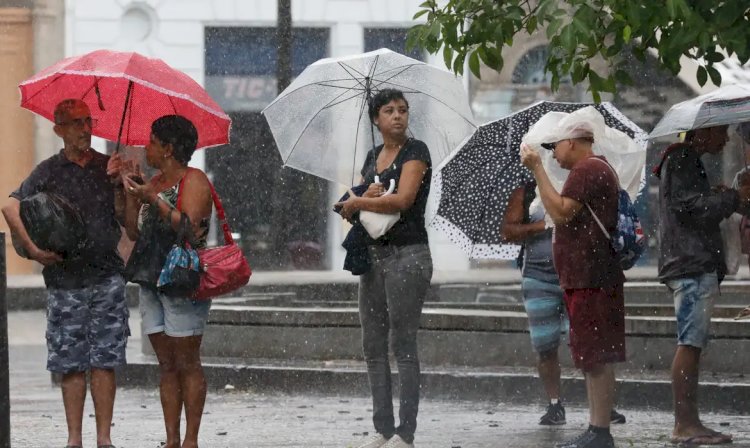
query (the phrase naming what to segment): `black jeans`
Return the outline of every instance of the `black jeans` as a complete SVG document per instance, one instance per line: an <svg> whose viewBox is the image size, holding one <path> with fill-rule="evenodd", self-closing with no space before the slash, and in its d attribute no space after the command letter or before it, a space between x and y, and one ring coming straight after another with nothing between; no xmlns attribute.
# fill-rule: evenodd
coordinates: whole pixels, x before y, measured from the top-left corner
<svg viewBox="0 0 750 448"><path fill-rule="evenodd" d="M419 403L420 381L420 366L418 357L417 336L423 304L430 284L433 268L429 247L425 244L401 246L373 246L369 248L372 265L370 271L360 277L359 294L359 312L363 335L363 351L367 366L373 401L373 422L377 432L389 438L396 433L409 443L413 442ZM389 359L389 336L398 367L400 392L399 427L395 429L392 399L391 373Z"/></svg>

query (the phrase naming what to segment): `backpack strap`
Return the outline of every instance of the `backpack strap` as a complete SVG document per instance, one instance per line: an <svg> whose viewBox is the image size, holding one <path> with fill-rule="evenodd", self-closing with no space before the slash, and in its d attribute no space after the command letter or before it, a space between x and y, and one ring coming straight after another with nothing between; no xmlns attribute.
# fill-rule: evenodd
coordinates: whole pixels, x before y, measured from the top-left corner
<svg viewBox="0 0 750 448"><path fill-rule="evenodd" d="M592 158L606 165L614 176L617 182L618 188L619 189L620 182L619 181L619 177L613 167L606 161L594 156Z"/></svg>
<svg viewBox="0 0 750 448"><path fill-rule="evenodd" d="M611 240L611 236L601 221L595 213L588 203L584 203L590 212L596 222L608 240ZM618 204L619 202L619 188L620 190L619 182L619 178L616 172L612 166L607 162L603 160L598 157L591 157L606 165L614 176L617 183L618 191Z"/></svg>
<svg viewBox="0 0 750 448"><path fill-rule="evenodd" d="M594 219L605 236L608 240L611 240L611 236L607 231L605 227L598 217L591 208L588 203L584 203L590 212Z"/></svg>

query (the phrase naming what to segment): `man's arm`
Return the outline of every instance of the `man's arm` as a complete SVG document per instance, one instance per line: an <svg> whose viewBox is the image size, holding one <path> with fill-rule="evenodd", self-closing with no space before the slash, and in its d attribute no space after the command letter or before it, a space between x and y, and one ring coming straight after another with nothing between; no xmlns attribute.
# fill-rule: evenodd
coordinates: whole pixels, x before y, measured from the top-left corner
<svg viewBox="0 0 750 448"><path fill-rule="evenodd" d="M546 210L556 225L564 224L570 221L579 213L583 206L583 204L573 199L562 196L558 193L552 184L544 168L539 154L533 149L523 144L521 151L521 155L522 163L531 170L536 180L542 201Z"/></svg>
<svg viewBox="0 0 750 448"><path fill-rule="evenodd" d="M21 244L24 249L29 255L30 258L46 266L54 264L62 261L62 257L58 254L40 249L31 239L20 217L20 201L11 197L6 206L2 207L2 212L12 234Z"/></svg>
<svg viewBox="0 0 750 448"><path fill-rule="evenodd" d="M699 183L697 169L699 165L697 160L691 157L679 158L675 155L668 161L664 175L669 176L669 192L667 196L668 206L676 215L685 222L692 222L699 226L708 225L717 225L722 220L726 218L746 204L750 198L750 186L744 186L737 189L722 189L711 192L704 192Z"/></svg>

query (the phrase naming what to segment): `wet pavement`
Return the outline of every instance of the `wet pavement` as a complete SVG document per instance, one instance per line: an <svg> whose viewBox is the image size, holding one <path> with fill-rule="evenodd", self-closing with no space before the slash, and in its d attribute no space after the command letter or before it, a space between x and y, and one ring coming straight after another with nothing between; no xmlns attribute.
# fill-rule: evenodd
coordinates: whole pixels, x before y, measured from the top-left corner
<svg viewBox="0 0 750 448"><path fill-rule="evenodd" d="M274 447L349 447L371 430L369 399L365 397L267 394L229 389L209 391L200 441L203 447L219 448ZM424 400L421 407L416 447L444 448L529 448L552 447L554 443L574 436L584 428L587 411L581 408L568 408L568 425L554 428L541 427L536 424L541 410L541 404L524 406L469 402ZM29 322L38 320L38 312L16 312L9 315L11 374L11 437L14 448L63 447L65 442L64 416L59 389L51 384L49 375L44 370L45 351L42 334ZM157 391L153 389L120 389L116 404L112 441L120 448L157 448L163 440L163 426ZM668 436L672 418L669 412L620 409L628 418L628 424L612 427L619 448L670 446ZM736 436L734 447L750 448L750 416L705 415L706 423ZM89 398L86 406L84 426L85 448L94 447L94 430L93 407ZM138 345L137 336L130 342L134 348Z"/></svg>

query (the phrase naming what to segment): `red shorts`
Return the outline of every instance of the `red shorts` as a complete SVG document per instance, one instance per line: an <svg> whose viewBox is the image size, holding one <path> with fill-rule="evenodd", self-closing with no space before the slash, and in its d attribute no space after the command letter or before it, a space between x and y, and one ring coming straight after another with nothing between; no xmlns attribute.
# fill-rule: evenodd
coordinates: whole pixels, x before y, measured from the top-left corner
<svg viewBox="0 0 750 448"><path fill-rule="evenodd" d="M585 371L591 370L597 365L620 362L624 362L626 358L625 343L625 320L623 284L614 287L581 289L565 289L564 298L570 322L569 343L574 363L576 367Z"/></svg>

